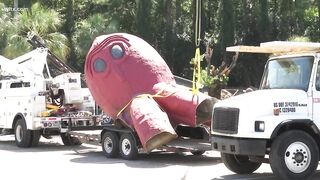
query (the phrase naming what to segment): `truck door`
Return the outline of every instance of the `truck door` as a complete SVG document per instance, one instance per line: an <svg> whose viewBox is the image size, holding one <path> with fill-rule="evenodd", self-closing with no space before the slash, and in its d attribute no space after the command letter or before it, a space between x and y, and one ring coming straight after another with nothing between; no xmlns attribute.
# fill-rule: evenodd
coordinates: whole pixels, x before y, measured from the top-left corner
<svg viewBox="0 0 320 180"><path fill-rule="evenodd" d="M314 82L315 82L313 87L312 88L312 99L313 109L312 107L313 117L314 122L319 128L320 126L320 62L317 62L317 68Z"/></svg>

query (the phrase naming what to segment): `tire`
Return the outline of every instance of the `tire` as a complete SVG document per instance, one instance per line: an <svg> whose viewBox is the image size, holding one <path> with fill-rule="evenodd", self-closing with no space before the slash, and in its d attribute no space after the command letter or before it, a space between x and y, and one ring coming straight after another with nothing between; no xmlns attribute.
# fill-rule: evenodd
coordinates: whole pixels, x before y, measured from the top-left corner
<svg viewBox="0 0 320 180"><path fill-rule="evenodd" d="M59 136L61 136L62 141L65 146L78 146L82 144L82 143L79 139L75 137L71 137L70 134L66 133L63 133Z"/></svg>
<svg viewBox="0 0 320 180"><path fill-rule="evenodd" d="M296 180L301 179L307 179L314 174L317 168L319 159L319 151L318 146L314 139L310 135L303 131L297 130L292 130L283 133L275 139L271 146L271 150L269 159L271 168L274 174L284 179Z"/></svg>
<svg viewBox="0 0 320 180"><path fill-rule="evenodd" d="M192 154L198 156L202 155L207 151L203 150L194 150L196 151L191 151Z"/></svg>
<svg viewBox="0 0 320 180"><path fill-rule="evenodd" d="M261 163L259 162L253 162L249 160L249 156L245 155L238 155L223 153L221 153L221 157L223 162L228 169L238 174L251 174L261 166Z"/></svg>
<svg viewBox="0 0 320 180"><path fill-rule="evenodd" d="M20 118L21 119L18 119L15 125L14 131L15 137L15 142L18 147L22 147L26 148L27 147L31 147L32 143L32 132L31 130L27 130L27 128L26 124L24 120Z"/></svg>
<svg viewBox="0 0 320 180"><path fill-rule="evenodd" d="M102 137L102 148L104 153L107 158L114 158L118 157L119 153L119 139L118 135L114 132L105 132Z"/></svg>
<svg viewBox="0 0 320 180"><path fill-rule="evenodd" d="M138 152L137 146L134 139L132 135L127 133L125 133L121 135L119 146L120 154L123 159L129 160L133 160L137 158Z"/></svg>
<svg viewBox="0 0 320 180"><path fill-rule="evenodd" d="M35 130L31 132L32 137L31 140L31 146L34 147L38 146L41 135L41 132L39 130Z"/></svg>

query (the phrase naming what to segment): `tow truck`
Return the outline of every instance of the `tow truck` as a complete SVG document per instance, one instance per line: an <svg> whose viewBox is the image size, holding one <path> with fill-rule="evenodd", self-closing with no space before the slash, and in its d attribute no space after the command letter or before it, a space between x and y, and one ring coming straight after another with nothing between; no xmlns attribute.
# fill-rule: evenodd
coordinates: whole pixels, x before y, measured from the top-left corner
<svg viewBox="0 0 320 180"><path fill-rule="evenodd" d="M74 71L42 44L38 36L30 35L28 40L35 49L32 51L14 59L10 60L0 55L0 127L1 135L14 134L16 145L20 147L29 147L38 145L40 136L49 137L52 135L60 135L65 145L78 145L82 143L76 138L70 136L63 127L71 123L78 126L83 126L88 123L92 123L93 119L97 121L101 120L94 113L96 106L88 88L81 87L81 79L80 74Z"/></svg>
<svg viewBox="0 0 320 180"><path fill-rule="evenodd" d="M306 179L314 174L319 162L320 132L320 43L294 42L282 42L276 41L272 42L261 43L260 46L238 46L228 47L227 51L237 52L258 53L269 53L274 54L266 63L259 90L228 98L219 102L214 105L212 120L211 139L213 149L221 152L221 158L227 168L236 173L241 174L248 174L252 173L260 167L261 163L269 163L274 174L284 179Z"/></svg>
<svg viewBox="0 0 320 180"><path fill-rule="evenodd" d="M81 76L81 74L76 72L55 55L44 45L39 37L31 33L28 38L28 42L33 46L34 50L14 59L10 60L0 55L1 76L0 77L0 125L1 135L14 134L17 147L29 147L36 146L39 142L40 136L48 138L54 135L60 135L64 145L78 145L85 143L97 145L101 145L104 153L107 157L112 158L116 157L120 154L122 158L130 160L136 158L139 153L144 153L142 146L136 133L131 129L122 124L118 124L99 109L89 91L85 86L85 81ZM194 128L178 126L176 130L180 137L158 149L173 152L183 152L188 151L195 155L201 155L207 150L211 150L208 127L198 127ZM192 82L176 76L177 82L184 85L190 85ZM120 139L117 137L125 137Z"/></svg>

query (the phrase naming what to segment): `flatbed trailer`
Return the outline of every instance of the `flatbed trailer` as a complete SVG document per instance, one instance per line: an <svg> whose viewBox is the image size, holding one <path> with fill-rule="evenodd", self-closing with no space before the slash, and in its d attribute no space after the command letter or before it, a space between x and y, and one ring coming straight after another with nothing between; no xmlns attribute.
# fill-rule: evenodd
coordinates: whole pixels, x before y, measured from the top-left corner
<svg viewBox="0 0 320 180"><path fill-rule="evenodd" d="M70 136L79 139L83 143L94 145L101 145L104 153L108 158L115 158L120 155L123 159L132 160L137 158L138 154L145 153L149 153L144 150L142 146L136 133L132 129L125 127L120 127L113 124L107 124L98 126L79 127L71 126L67 127L67 132ZM209 140L209 131L203 127L199 127L193 128L181 126L177 128L181 135L169 143L162 146L156 149L157 151L180 152L190 152L195 155L202 155L205 151L212 150L211 144ZM183 131L190 131L191 129L198 133L203 134L197 137L183 137Z"/></svg>

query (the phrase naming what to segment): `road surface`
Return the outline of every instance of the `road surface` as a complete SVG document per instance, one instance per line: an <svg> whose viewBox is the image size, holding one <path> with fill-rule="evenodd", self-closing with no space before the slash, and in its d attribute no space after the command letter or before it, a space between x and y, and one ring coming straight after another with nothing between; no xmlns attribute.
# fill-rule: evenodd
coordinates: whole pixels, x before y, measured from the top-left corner
<svg viewBox="0 0 320 180"><path fill-rule="evenodd" d="M50 180L55 180L59 179L64 180L113 180L117 179L138 180L151 180L155 179L168 180L250 180L278 180L271 172L269 164L263 164L254 174L248 175L238 175L233 173L226 168L220 160L219 153L212 151L207 152L201 156L195 156L188 153L179 153L181 154L159 152L140 155L138 160L132 161L128 161L121 159L107 159L103 154L100 146L87 145L83 145L76 147L71 147L63 146L59 137L55 137L49 140L42 137L38 147L30 148L19 148L15 145L14 138L11 134L10 136L0 136L0 175L1 179ZM311 180L320 179L319 167L317 173Z"/></svg>

